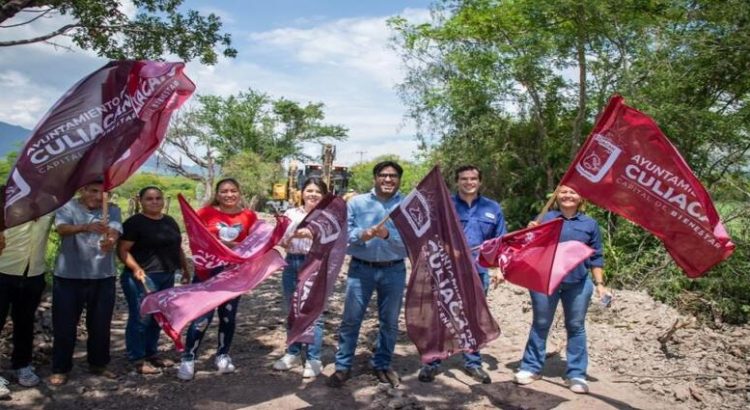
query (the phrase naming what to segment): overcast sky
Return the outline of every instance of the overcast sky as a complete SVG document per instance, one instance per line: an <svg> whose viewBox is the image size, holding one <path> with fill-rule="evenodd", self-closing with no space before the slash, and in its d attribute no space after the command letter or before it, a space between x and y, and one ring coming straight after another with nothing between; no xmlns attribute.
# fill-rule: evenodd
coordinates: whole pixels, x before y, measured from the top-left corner
<svg viewBox="0 0 750 410"><path fill-rule="evenodd" d="M406 1L383 0L375 1L312 1L306 0L242 1L209 1L189 0L181 7L219 14L222 19L225 31L232 34L233 44L240 54L234 59L221 59L216 66L204 66L197 62L189 63L186 72L195 83L199 94L232 95L250 87L277 97L284 97L303 103L324 102L327 121L349 127L349 141L338 144L338 163L347 164L389 152L409 159L416 148L413 124L404 119L404 107L394 89L403 76L398 55L388 47L391 34L385 22L391 16L400 15L414 22L427 21L429 0ZM49 107L71 86L85 75L104 65L107 61L88 51L72 50L38 43L30 45L0 48L0 120L32 129ZM6 39L45 34L65 22L62 17L54 17L15 29L0 28L0 37ZM29 18L21 13L13 20L2 23L6 26ZM321 148L309 147L309 154L318 155ZM136 12L131 6L126 6L126 13Z"/></svg>

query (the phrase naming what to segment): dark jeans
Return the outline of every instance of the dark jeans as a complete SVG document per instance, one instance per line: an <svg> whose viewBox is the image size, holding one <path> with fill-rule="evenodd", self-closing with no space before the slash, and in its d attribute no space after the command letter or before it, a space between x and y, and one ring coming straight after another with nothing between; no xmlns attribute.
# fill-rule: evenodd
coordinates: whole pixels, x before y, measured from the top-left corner
<svg viewBox="0 0 750 410"><path fill-rule="evenodd" d="M44 275L25 277L0 273L0 331L3 328L8 314L10 312L13 328L13 349L11 357L12 369L19 369L30 365L32 360L32 352L35 312L40 302L45 286Z"/></svg>
<svg viewBox="0 0 750 410"><path fill-rule="evenodd" d="M53 285L53 354L52 367L53 373L68 373L72 368L72 359L76 341L77 327L84 308L86 309L86 328L88 333L87 344L87 360L90 366L103 367L110 362L110 328L115 300L115 276L102 279L71 279L55 277Z"/></svg>
<svg viewBox="0 0 750 410"><path fill-rule="evenodd" d="M140 308L141 303L146 294L143 283L134 278L132 270L125 268L120 278L121 285L128 304L128 317L125 336L127 356L129 361L135 361L154 356L158 353L158 342L161 329L151 315L140 315ZM148 285L148 292L154 292L174 287L174 272L155 272L146 274L146 281Z"/></svg>
<svg viewBox="0 0 750 410"><path fill-rule="evenodd" d="M218 311L219 320L218 331L218 345L216 355L228 354L234 335L236 324L236 315L240 297L238 297L228 301L194 320L190 325L187 332L185 350L182 357L185 360L195 360L201 342L213 318L214 310ZM213 277L222 271L224 267L221 267L212 272ZM196 274L193 279L193 283L202 282Z"/></svg>

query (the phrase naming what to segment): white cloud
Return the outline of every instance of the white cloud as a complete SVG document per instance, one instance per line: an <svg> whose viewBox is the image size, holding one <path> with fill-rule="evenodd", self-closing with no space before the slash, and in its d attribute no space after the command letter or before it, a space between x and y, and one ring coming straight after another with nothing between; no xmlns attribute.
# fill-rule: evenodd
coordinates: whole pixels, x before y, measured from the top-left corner
<svg viewBox="0 0 750 410"><path fill-rule="evenodd" d="M239 56L235 59L221 58L216 66L204 66L197 62L189 63L185 72L197 84L197 93L227 96L252 88L277 98L282 96L302 103L321 102L325 104L326 122L347 126L350 136L347 142L338 143L338 163L351 164L360 160L359 151L366 151L365 160L387 153L395 153L405 158L411 158L417 144L414 138L414 127L403 119L404 108L393 87L402 79L400 58L387 46L391 33L386 24L387 17L368 18L351 18L329 21L312 18L306 21L307 29L288 27L247 35L244 40L235 36ZM91 52L71 52L42 45L0 48L0 83L4 84L0 97L0 120L32 128L59 96L82 77L105 64L106 60L93 56ZM429 15L428 10L406 10L399 14L414 22L425 21ZM309 155L319 155L320 147L310 147ZM221 11L205 9L217 13Z"/></svg>
<svg viewBox="0 0 750 410"><path fill-rule="evenodd" d="M276 49L280 52L292 53L300 63L307 65L322 65L337 69L347 69L354 70L379 82L381 86L391 88L403 77L399 56L388 45L392 33L387 25L388 16L370 18L347 18L324 23L310 28L282 28L249 35L249 40L261 49ZM402 13L414 21L425 21L430 13L426 10L419 10L407 9Z"/></svg>

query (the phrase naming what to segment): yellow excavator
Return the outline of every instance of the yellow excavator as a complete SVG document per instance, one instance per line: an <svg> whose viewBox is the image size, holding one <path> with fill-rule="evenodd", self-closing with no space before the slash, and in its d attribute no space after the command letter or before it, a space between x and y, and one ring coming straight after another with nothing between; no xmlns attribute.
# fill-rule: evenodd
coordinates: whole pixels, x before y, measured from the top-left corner
<svg viewBox="0 0 750 410"><path fill-rule="evenodd" d="M333 164L336 154L334 144L323 144L321 157L322 163L313 163L305 164L300 166L296 161L292 161L289 166L287 176L287 181L284 183L274 183L272 191L272 200L267 204L277 212L281 212L289 208L301 205L301 188L307 179L314 177L321 178L329 188L329 191L336 195L344 195L347 189L350 176L348 167Z"/></svg>

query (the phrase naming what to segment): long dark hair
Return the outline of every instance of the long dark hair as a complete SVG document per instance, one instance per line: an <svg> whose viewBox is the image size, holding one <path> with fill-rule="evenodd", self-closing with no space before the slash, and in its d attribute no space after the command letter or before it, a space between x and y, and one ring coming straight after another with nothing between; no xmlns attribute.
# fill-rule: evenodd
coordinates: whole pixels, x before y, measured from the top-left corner
<svg viewBox="0 0 750 410"><path fill-rule="evenodd" d="M302 186L301 193L303 193L306 188L310 185L314 185L319 188L323 197L325 197L328 193L328 188L325 182L320 178L315 177L311 177L306 180ZM304 197L305 196L301 195L302 199L302 204L304 207Z"/></svg>

